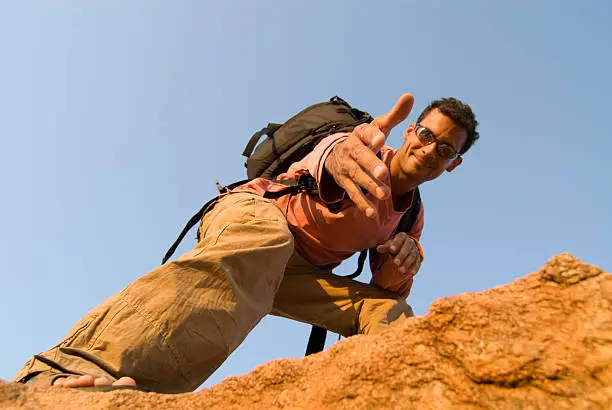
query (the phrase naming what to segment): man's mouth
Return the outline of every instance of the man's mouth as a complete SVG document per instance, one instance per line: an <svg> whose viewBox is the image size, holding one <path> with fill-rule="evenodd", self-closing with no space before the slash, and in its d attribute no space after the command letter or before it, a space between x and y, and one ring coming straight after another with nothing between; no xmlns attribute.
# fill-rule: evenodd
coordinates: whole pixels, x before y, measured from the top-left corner
<svg viewBox="0 0 612 410"><path fill-rule="evenodd" d="M427 169L427 168L431 168L424 160L420 158L414 153L414 149L410 146L407 152L407 156L412 158L412 159L419 169L420 168Z"/></svg>
<svg viewBox="0 0 612 410"><path fill-rule="evenodd" d="M427 168L427 166L418 158L414 155L413 154L413 159L416 164L420 167L425 168Z"/></svg>
<svg viewBox="0 0 612 410"><path fill-rule="evenodd" d="M429 166L421 159L414 154L412 150L409 152L409 156L411 156L416 165L421 168L429 168Z"/></svg>

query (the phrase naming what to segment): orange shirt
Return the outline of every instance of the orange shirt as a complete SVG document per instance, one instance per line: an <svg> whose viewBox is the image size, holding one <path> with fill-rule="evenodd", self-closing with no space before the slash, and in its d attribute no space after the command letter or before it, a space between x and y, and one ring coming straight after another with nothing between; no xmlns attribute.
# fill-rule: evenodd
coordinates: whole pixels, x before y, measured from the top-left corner
<svg viewBox="0 0 612 410"><path fill-rule="evenodd" d="M380 200L368 193L367 197L377 211L376 219L369 218L348 199L343 200L339 212L331 212L325 203L336 202L340 197L330 198L325 186L320 185L325 161L333 146L346 138L347 134L341 133L329 136L320 142L313 151L300 161L293 164L286 173L279 175L277 179L297 179L306 172L314 177L319 185L320 195L312 195L302 192L292 195L287 194L272 200L284 213L294 237L296 251L311 263L319 267L333 268L357 252L377 246L392 238L402 216L408 210L412 200L412 195L407 195L404 208L395 210L392 199ZM409 294L415 272L400 273L389 254L370 253L370 265L373 275L372 280L373 284L393 292L405 298ZM251 192L262 196L266 192L276 192L286 188L283 184L276 183L262 178L258 178L234 189L233 192ZM422 232L424 215L422 204L416 220L408 235L418 243ZM381 149L381 160L389 167L395 151L386 146Z"/></svg>

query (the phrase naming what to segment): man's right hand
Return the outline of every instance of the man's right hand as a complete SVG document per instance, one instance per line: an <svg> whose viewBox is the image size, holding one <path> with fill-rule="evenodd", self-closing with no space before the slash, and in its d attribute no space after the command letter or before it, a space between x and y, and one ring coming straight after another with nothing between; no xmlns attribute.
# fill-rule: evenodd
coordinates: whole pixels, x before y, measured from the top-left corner
<svg viewBox="0 0 612 410"><path fill-rule="evenodd" d="M372 218L376 216L376 211L360 189L363 188L370 193L380 199L386 199L391 193L391 187L383 181L387 180L389 171L387 167L376 155L383 145L392 129L407 118L413 106L414 98L411 94L404 94L398 100L393 108L388 112L376 118L369 124L363 124L355 128L348 138L335 146L325 161L325 170L333 178L337 185L345 191L350 198L367 216Z"/></svg>

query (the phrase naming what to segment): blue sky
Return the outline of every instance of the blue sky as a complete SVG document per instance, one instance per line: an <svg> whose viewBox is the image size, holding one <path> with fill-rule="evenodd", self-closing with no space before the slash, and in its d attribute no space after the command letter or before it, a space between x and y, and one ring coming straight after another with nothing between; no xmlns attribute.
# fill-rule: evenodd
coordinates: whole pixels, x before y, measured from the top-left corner
<svg viewBox="0 0 612 410"><path fill-rule="evenodd" d="M338 95L375 116L387 111L404 91L414 93L417 102L406 127L432 99L453 95L470 104L476 113L482 137L457 170L421 187L427 220L422 241L426 257L408 301L421 316L436 298L500 286L537 269L556 253L569 252L587 262L612 271L612 237L609 105L612 92L611 3L606 1L574 2L401 1L380 2L350 1L240 2L170 1L28 2L1 0L0 5L0 180L0 329L4 348L0 352L0 378L10 379L29 357L54 345L85 312L156 266L188 218L215 193L215 178L226 184L244 177L242 150L251 134L269 122L281 122L307 105ZM208 386L276 358L302 356L310 326L268 316L204 386ZM387 144L400 147L402 126L391 134ZM339 274L353 271L353 259L339 268ZM194 245L190 234L180 252ZM369 281L369 271L359 279Z"/></svg>

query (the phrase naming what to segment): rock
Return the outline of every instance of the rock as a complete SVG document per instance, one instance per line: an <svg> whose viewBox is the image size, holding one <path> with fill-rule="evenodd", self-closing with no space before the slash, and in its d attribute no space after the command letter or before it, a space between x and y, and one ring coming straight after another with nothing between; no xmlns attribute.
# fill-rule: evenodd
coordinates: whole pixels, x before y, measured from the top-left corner
<svg viewBox="0 0 612 410"><path fill-rule="evenodd" d="M561 254L551 259L541 270L509 284L479 293L469 293L442 299L433 303L427 315L413 318L376 336L356 336L340 341L327 351L306 358L275 360L241 377L231 377L219 384L201 392L177 395L166 395L128 391L105 393L87 393L67 389L37 388L14 384L0 384L0 408L23 408L152 409L156 408L207 409L322 409L367 409L378 408L417 409L612 409L612 275L582 262L567 254Z"/></svg>

